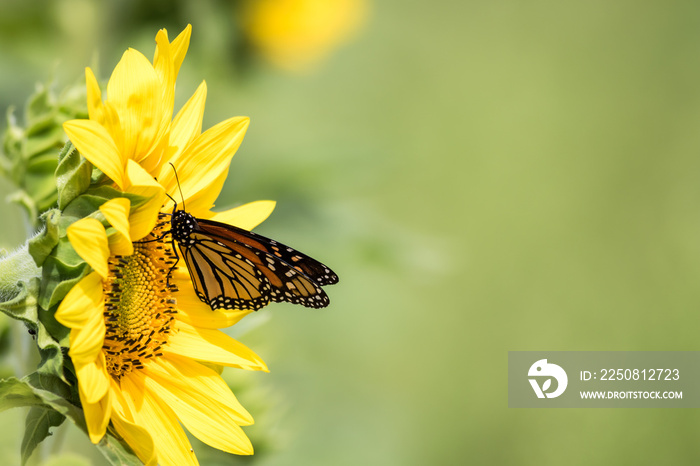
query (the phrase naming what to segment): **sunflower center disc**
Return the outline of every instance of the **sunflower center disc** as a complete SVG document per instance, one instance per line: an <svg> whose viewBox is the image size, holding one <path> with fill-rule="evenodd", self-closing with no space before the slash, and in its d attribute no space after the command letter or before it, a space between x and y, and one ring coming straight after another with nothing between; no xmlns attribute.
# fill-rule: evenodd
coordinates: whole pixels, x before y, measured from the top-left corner
<svg viewBox="0 0 700 466"><path fill-rule="evenodd" d="M106 330L103 348L105 353L107 370L111 376L117 380L134 370L143 368L143 360L162 355L162 348L167 342L177 311L175 307L176 301L171 294L176 291L176 287L168 284L168 275L176 259L169 243L159 238L167 224L161 223L141 242L134 242L134 253L129 256L112 256L109 260L109 278L103 282L106 299L104 311Z"/></svg>

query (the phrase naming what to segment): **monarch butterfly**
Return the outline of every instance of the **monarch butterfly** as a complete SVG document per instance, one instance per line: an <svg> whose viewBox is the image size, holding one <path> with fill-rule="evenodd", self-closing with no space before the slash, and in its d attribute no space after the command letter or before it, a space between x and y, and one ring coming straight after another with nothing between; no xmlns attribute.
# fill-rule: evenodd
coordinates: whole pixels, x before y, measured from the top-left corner
<svg viewBox="0 0 700 466"><path fill-rule="evenodd" d="M321 287L337 283L339 277L325 265L298 251L274 240L234 226L210 220L196 218L184 210L177 210L176 202L171 217L171 242L176 243L185 262L198 298L213 309L236 309L257 310L272 302L288 302L312 308L328 307L330 300Z"/></svg>

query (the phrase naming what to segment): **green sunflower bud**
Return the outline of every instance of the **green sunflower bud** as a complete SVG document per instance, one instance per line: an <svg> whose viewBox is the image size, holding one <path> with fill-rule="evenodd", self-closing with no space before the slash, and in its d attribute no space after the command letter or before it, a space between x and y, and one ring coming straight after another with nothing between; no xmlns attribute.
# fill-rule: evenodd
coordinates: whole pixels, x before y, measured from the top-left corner
<svg viewBox="0 0 700 466"><path fill-rule="evenodd" d="M34 95L29 98L24 113L24 126L19 125L12 109L7 114L8 126L4 134L0 159L0 172L14 184L17 190L9 196L10 200L19 204L25 209L30 223L34 228L40 224L39 218L40 214L55 206L58 198L54 175L58 161L56 154L68 141L61 124L71 119L87 117L87 111L84 86L74 86L67 89L57 96L46 86L40 85Z"/></svg>

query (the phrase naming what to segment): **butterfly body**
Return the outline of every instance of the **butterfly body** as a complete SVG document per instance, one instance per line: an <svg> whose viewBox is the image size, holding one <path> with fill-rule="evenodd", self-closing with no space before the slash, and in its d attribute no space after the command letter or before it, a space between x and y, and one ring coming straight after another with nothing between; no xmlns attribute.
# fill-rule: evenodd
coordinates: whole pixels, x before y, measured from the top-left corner
<svg viewBox="0 0 700 466"><path fill-rule="evenodd" d="M195 217L182 210L174 210L172 215L171 226L171 230L170 232L173 238L178 244L189 247L193 245L195 241L190 238L190 234L196 229L198 228L198 223Z"/></svg>
<svg viewBox="0 0 700 466"><path fill-rule="evenodd" d="M196 218L183 210L174 210L172 214L170 233L186 264L198 297L213 309L240 309L257 310L271 302L288 302L314 308L327 307L329 299L321 287L339 282L338 277L325 265L279 242L237 227L210 220Z"/></svg>

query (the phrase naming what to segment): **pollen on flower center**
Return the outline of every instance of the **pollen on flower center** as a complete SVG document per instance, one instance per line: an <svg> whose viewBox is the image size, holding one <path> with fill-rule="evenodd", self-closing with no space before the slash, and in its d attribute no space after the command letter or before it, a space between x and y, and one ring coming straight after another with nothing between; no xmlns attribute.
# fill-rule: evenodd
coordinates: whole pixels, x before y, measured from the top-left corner
<svg viewBox="0 0 700 466"><path fill-rule="evenodd" d="M161 222L142 242L134 242L134 253L129 256L112 256L109 260L109 278L103 282L106 299L104 313L106 332L103 348L106 357L107 369L110 375L117 380L134 370L143 368L144 360L162 355L162 348L167 342L176 313L175 302L172 293L177 291L175 286L168 284L168 276L175 261L175 256L169 243L161 238L166 224Z"/></svg>

